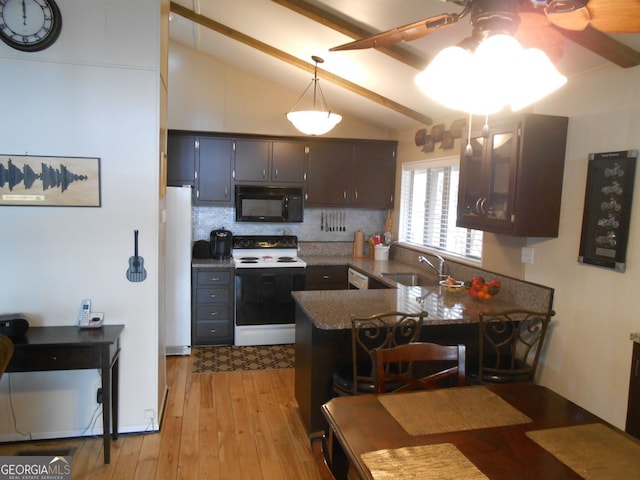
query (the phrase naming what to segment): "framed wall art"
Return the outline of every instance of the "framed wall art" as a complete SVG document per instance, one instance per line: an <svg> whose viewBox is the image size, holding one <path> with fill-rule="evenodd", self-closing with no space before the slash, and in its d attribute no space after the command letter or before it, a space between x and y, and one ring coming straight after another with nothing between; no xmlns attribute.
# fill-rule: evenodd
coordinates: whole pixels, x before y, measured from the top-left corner
<svg viewBox="0 0 640 480"><path fill-rule="evenodd" d="M638 150L589 154L589 161L581 238L578 262L611 269L623 273L626 268L626 258L635 175L635 168Z"/></svg>
<svg viewBox="0 0 640 480"><path fill-rule="evenodd" d="M94 158L8 155L0 154L0 206L56 206L101 207L100 176L100 158Z"/></svg>

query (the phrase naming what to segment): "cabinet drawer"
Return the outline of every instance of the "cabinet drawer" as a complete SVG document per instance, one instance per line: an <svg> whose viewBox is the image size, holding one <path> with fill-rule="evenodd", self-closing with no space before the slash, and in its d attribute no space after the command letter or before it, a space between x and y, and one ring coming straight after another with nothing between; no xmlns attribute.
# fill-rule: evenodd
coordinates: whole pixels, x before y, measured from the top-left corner
<svg viewBox="0 0 640 480"><path fill-rule="evenodd" d="M227 288L198 288L196 291L196 303L228 303L230 300L230 290Z"/></svg>
<svg viewBox="0 0 640 480"><path fill-rule="evenodd" d="M197 273L197 286L210 285L228 285L230 281L231 277L231 271L221 271L201 269Z"/></svg>
<svg viewBox="0 0 640 480"><path fill-rule="evenodd" d="M25 350L16 347L14 352L9 369L14 372L38 370L36 371L69 370L95 368L100 368L101 364L100 357L100 348L89 347L67 347L63 348L47 347Z"/></svg>
<svg viewBox="0 0 640 480"><path fill-rule="evenodd" d="M346 290L348 287L348 268L345 266L308 266L306 273L306 290Z"/></svg>
<svg viewBox="0 0 640 480"><path fill-rule="evenodd" d="M231 334L231 323L228 321L198 321L196 324L196 336L201 339L206 338L216 338L229 337Z"/></svg>
<svg viewBox="0 0 640 480"><path fill-rule="evenodd" d="M223 320L227 321L231 319L230 312L230 308L228 303L224 304L208 305L200 305L196 307L196 316L195 318L197 322L203 321L214 320Z"/></svg>

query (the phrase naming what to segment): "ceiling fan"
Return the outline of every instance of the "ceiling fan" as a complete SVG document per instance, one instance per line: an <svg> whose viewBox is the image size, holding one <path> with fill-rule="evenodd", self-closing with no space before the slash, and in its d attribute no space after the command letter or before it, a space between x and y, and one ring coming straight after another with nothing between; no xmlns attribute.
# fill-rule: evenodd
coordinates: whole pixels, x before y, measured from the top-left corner
<svg viewBox="0 0 640 480"><path fill-rule="evenodd" d="M616 47L609 45L595 45L610 38L603 33L640 33L640 0L442 0L464 7L460 13L446 13L438 15L338 46L329 50L334 51L386 47L402 41L412 41L453 25L468 16L472 27L472 36L462 41L462 46L472 49L485 38L496 33L504 33L515 36L525 47L535 47L545 51L552 61L558 60L562 54L563 35L614 61L614 55L606 50ZM628 64L617 63L622 66L632 66L638 63Z"/></svg>

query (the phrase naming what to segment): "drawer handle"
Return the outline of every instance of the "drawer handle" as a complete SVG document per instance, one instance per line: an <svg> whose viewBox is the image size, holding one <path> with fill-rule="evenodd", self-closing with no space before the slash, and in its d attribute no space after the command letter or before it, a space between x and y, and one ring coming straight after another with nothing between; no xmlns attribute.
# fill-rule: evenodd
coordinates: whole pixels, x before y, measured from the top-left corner
<svg viewBox="0 0 640 480"><path fill-rule="evenodd" d="M218 277L213 277L209 280L214 281L218 281L221 279Z"/></svg>
<svg viewBox="0 0 640 480"><path fill-rule="evenodd" d="M212 294L211 293L210 298L216 298L219 296L216 294Z"/></svg>
<svg viewBox="0 0 640 480"><path fill-rule="evenodd" d="M326 280L326 279L330 279L332 277L329 275L325 274L324 273L322 278Z"/></svg>
<svg viewBox="0 0 640 480"><path fill-rule="evenodd" d="M53 356L49 358L52 359L50 360L57 361L57 356Z"/></svg>
<svg viewBox="0 0 640 480"><path fill-rule="evenodd" d="M210 332L214 334L217 333L216 329L211 329L211 331Z"/></svg>
<svg viewBox="0 0 640 480"><path fill-rule="evenodd" d="M215 316L218 315L219 312L211 312L210 314L211 316Z"/></svg>

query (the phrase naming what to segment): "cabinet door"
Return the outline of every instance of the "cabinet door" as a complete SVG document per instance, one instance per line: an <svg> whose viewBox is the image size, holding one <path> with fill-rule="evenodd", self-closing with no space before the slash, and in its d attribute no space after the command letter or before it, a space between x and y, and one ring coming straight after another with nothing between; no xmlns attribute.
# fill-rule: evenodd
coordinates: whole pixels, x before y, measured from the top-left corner
<svg viewBox="0 0 640 480"><path fill-rule="evenodd" d="M626 422L626 432L640 439L640 343L634 342L633 345L633 350L628 399L628 406Z"/></svg>
<svg viewBox="0 0 640 480"><path fill-rule="evenodd" d="M269 182L269 166L271 142L263 140L235 140L235 147L234 176L236 182Z"/></svg>
<svg viewBox="0 0 640 480"><path fill-rule="evenodd" d="M193 136L169 133L168 137L167 168L167 186L173 186L194 185L195 179L196 151L196 144L197 138Z"/></svg>
<svg viewBox="0 0 640 480"><path fill-rule="evenodd" d="M306 142L284 141L274 141L272 145L272 156L271 181L275 183L297 184L302 185L304 180L306 153Z"/></svg>
<svg viewBox="0 0 640 480"><path fill-rule="evenodd" d="M466 138L463 143L463 152L461 156L458 204L458 226L491 231L497 233L509 233L511 228L517 164L518 140L518 129L512 125L501 127L497 127L486 137L480 132L473 132L470 143L473 153L468 157L464 152Z"/></svg>
<svg viewBox="0 0 640 480"><path fill-rule="evenodd" d="M307 206L347 206L350 200L349 195L351 176L351 164L353 153L353 147L351 143L345 142L312 142L309 147L305 202Z"/></svg>
<svg viewBox="0 0 640 480"><path fill-rule="evenodd" d="M352 177L351 204L358 207L381 208L393 208L395 184L396 162L395 153L396 149L395 144L377 143L357 143L354 147L354 155L352 165Z"/></svg>
<svg viewBox="0 0 640 480"><path fill-rule="evenodd" d="M232 142L228 139L209 137L199 137L196 199L194 200L198 204L227 204L231 203L233 197L231 189L231 176Z"/></svg>

